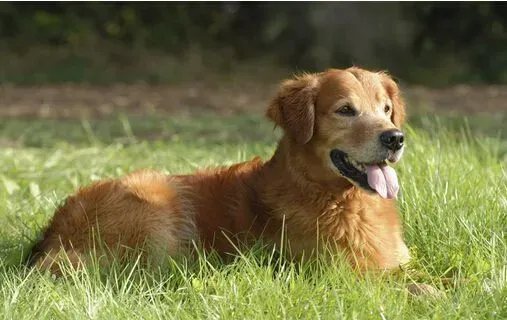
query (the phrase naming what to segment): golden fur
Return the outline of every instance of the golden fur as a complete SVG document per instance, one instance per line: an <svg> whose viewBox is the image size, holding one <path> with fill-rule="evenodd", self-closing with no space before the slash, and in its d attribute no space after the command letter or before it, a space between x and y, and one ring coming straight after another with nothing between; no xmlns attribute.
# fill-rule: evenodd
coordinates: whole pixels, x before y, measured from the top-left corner
<svg viewBox="0 0 507 320"><path fill-rule="evenodd" d="M140 249L144 255L153 255L151 249L173 254L188 254L192 241L202 245L205 250L213 249L223 254L235 252L237 242L248 243L260 239L279 245L284 231L293 257L310 256L319 247L318 242L333 243L349 257L352 264L360 268L392 269L409 260L409 254L402 238L402 232L394 201L361 189L342 176L329 159L329 150L338 146L359 161L367 162L374 158L378 148L378 133L384 130L401 127L405 117L404 105L395 82L386 73L377 73L354 67L344 70L331 69L317 74L306 74L283 82L267 111L267 117L285 131L272 158L265 163L259 158L230 167L199 171L193 175L168 176L152 171L140 171L121 178L102 181L82 189L68 198L56 212L39 243L34 247L31 257L32 264L57 272L61 252L65 252L76 267L82 262L85 255L98 247L117 248L105 255L123 260L127 249ZM361 116L353 119L336 115L335 109L344 102L352 104L361 112ZM390 112L383 111L386 104L392 107Z"/></svg>

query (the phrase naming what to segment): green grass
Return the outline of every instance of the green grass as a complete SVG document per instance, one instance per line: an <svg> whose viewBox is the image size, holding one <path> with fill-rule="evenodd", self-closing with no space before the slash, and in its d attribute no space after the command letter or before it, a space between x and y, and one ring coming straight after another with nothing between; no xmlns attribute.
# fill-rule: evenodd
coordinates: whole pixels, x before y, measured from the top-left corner
<svg viewBox="0 0 507 320"><path fill-rule="evenodd" d="M273 133L273 127L258 116L240 116L224 119L207 116L196 118L172 118L153 115L142 118L135 117L93 121L52 122L48 120L0 120L0 272L0 315L6 319L74 319L89 318L112 319L130 318L227 319L319 319L394 319L432 318L439 319L486 319L507 317L507 144L505 128L495 117L478 121L418 116L407 129L409 149L397 169L403 190L399 205L404 224L406 241L414 257L413 268L425 274L425 280L446 291L442 298L411 298L403 288L412 280L404 274L382 278L371 276L357 277L339 260L299 266L271 258L271 251L257 248L246 253L231 264L223 264L212 258L202 258L194 263L174 263L160 272L149 271L135 265L107 270L89 269L58 280L21 267L22 257L63 198L79 186L101 178L117 176L141 167L158 169L168 173L190 172L199 167L234 163L258 155L267 158L272 154L279 132ZM441 286L439 277L452 278L451 285Z"/></svg>

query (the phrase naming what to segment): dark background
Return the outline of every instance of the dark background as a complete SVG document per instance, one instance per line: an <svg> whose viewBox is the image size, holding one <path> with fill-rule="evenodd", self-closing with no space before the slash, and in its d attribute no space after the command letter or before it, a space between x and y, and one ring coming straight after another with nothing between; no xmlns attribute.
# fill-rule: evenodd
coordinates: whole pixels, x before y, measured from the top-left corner
<svg viewBox="0 0 507 320"><path fill-rule="evenodd" d="M384 3L313 3L309 2L279 3L230 2L180 3L23 3L1 2L0 9L0 82L25 84L65 82L87 82L96 83L129 82L168 83L199 78L206 69L216 73L228 74L245 65L253 66L247 72L265 73L267 64L276 69L312 71L330 67L345 67L353 64L380 69L386 69L407 83L436 87L443 87L455 84L499 84L507 82L507 6L502 3L477 2L447 3L422 2Z"/></svg>

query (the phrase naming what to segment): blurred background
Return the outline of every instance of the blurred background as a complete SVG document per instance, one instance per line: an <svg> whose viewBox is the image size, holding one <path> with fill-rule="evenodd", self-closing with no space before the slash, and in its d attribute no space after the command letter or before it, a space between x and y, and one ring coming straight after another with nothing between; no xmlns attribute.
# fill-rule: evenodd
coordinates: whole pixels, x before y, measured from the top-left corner
<svg viewBox="0 0 507 320"><path fill-rule="evenodd" d="M0 243L0 303L12 319L38 313L35 319L76 309L76 314L126 314L125 309L147 314L181 307L205 314L239 314L242 310L228 300L255 304L255 296L237 301L237 288L243 292L251 289L232 284L233 294L213 284L223 274L234 280L235 274L199 272L188 287L178 289L174 296L156 293L187 276L169 277L158 284L141 275L142 286L128 282L118 290L127 294L118 296L115 283L97 274L88 290L26 278L19 264L60 202L77 188L106 177L116 177L143 167L174 174L192 173L195 169L236 163L259 155L266 160L272 155L281 134L263 115L281 80L300 72L355 66L388 71L397 78L407 101L409 121L404 128L409 146L397 170L403 187L399 203L407 228L407 242L417 261L414 266L436 280L443 275L457 285L462 277L474 280L445 291L449 298L441 304L417 304L416 313L429 312L436 314L505 314L506 245L507 163L507 4L493 2L169 2L0 2ZM281 287L280 296L306 289L298 279L296 290ZM341 308L355 312L349 298L337 300ZM222 290L224 299L204 298L216 290ZM194 299L194 279L201 283ZM212 280L200 281L199 275L211 275ZM201 301L202 309L186 302ZM103 293L116 299L112 304ZM108 295L111 282L115 293ZM311 276L310 287L316 288Z"/></svg>
<svg viewBox="0 0 507 320"><path fill-rule="evenodd" d="M425 110L465 114L494 113L503 117L506 111L507 84L507 6L502 3L479 2L445 3L388 2L292 3L193 2L151 3L26 3L1 2L0 7L0 117L39 117L48 118L101 117L123 112L142 114L148 112L168 112L172 114L220 113L225 116L245 112L261 113L281 79L301 71L318 71L331 67L342 68L355 65L388 71L399 79L414 110L419 113Z"/></svg>

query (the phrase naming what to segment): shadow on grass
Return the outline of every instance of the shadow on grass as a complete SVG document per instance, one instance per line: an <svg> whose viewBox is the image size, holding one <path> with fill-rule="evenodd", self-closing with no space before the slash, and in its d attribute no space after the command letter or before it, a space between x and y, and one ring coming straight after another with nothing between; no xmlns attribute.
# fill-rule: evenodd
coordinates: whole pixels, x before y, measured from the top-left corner
<svg viewBox="0 0 507 320"><path fill-rule="evenodd" d="M280 136L280 130L274 130L274 126L260 115L254 114L223 117L212 115L201 115L196 117L178 116L172 116L164 114L154 114L146 116L130 115L119 115L110 118L89 120L13 119L0 119L0 146L20 146L41 148L54 146L60 143L67 143L77 145L104 144L116 143L131 144L139 141L182 142L203 145L208 145L244 143L274 143ZM458 137L492 137L504 139L507 135L507 112L494 115L488 114L483 115L467 116L424 114L412 115L409 120L409 125L414 128L423 130L430 133L440 133L445 132Z"/></svg>
<svg viewBox="0 0 507 320"><path fill-rule="evenodd" d="M275 141L279 135L272 125L257 115L221 117L212 115L203 115L195 117L177 116L172 116L160 114L146 116L122 115L105 119L85 120L19 119L0 119L0 144L16 146L36 147L40 148L52 147L56 144L64 142L79 145L121 143L128 144L140 141L183 142L202 144L240 143L257 143Z"/></svg>
<svg viewBox="0 0 507 320"><path fill-rule="evenodd" d="M461 135L464 134L469 137L474 136L480 137L481 136L493 137L503 139L507 139L507 127L505 124L507 121L507 112L495 114L482 114L463 116L465 115L448 115L426 114L416 114L410 117L409 124L414 128L423 130L432 133L439 133L443 132L448 133L453 133L457 135Z"/></svg>

